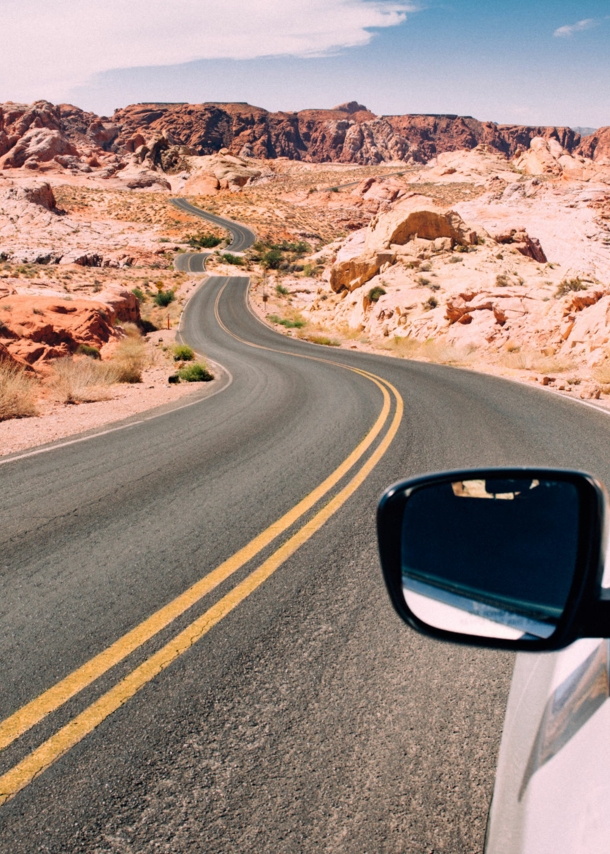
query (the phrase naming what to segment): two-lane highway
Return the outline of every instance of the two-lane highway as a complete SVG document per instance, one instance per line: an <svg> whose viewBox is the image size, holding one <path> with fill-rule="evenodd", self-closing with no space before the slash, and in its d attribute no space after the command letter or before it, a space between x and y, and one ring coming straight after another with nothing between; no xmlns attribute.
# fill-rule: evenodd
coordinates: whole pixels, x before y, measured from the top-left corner
<svg viewBox="0 0 610 854"><path fill-rule="evenodd" d="M244 225L211 213L192 204L185 198L175 198L170 201L178 209L188 214L212 223L223 228L231 234L231 241L226 248L232 252L242 252L250 248L255 241L256 237L255 233ZM205 262L210 253L195 252L191 253L187 252L176 256L175 265L179 271L193 273L201 273L205 271Z"/></svg>
<svg viewBox="0 0 610 854"><path fill-rule="evenodd" d="M0 647L3 673L0 704L0 851L12 852L355 852L465 852L480 851L512 663L509 655L441 645L414 635L395 618L381 582L375 545L374 514L377 497L389 482L417 472L459 466L514 463L584 467L610 483L610 420L605 414L537 390L470 372L328 348L288 339L261 324L247 308L247 279L212 277L194 295L183 318L183 338L226 368L222 392L130 427L0 465Z"/></svg>

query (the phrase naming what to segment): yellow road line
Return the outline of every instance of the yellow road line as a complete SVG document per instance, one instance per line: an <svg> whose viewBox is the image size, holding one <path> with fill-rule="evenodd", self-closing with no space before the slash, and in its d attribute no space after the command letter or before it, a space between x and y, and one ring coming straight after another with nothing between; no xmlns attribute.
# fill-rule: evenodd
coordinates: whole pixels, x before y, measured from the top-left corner
<svg viewBox="0 0 610 854"><path fill-rule="evenodd" d="M119 639L106 649L37 697L19 709L0 724L0 750L4 749L24 733L141 646L253 558L315 505L328 491L332 489L363 455L381 431L390 414L390 398L388 392L376 378L368 377L382 390L383 400L382 409L374 425L357 447L333 473L289 511L241 549L195 584Z"/></svg>
<svg viewBox="0 0 610 854"><path fill-rule="evenodd" d="M396 434L402 418L403 408L402 398L393 386L387 383L396 398L396 409L392 423L383 440L358 472L336 496L272 555L212 607L157 652L0 778L0 805L9 800L59 758L90 733L102 722L192 646L276 571L298 548L311 538L360 486L385 453Z"/></svg>

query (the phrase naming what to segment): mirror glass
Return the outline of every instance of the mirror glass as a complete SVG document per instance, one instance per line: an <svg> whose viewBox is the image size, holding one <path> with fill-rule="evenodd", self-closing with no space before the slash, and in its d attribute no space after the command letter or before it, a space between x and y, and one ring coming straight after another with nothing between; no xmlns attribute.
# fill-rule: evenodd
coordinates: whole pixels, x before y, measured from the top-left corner
<svg viewBox="0 0 610 854"><path fill-rule="evenodd" d="M431 626L460 633L485 637L534 640L551 637L565 607L575 572L578 546L579 498L577 488L570 483L550 480L495 477L491 479L433 483L414 489L406 501L402 530L402 576L405 599L410 610L421 620Z"/></svg>

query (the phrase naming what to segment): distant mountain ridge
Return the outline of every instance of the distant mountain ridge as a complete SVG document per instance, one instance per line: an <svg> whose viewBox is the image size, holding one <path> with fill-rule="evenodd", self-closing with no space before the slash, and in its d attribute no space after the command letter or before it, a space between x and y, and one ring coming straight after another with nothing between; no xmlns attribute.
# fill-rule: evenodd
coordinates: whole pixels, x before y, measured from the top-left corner
<svg viewBox="0 0 610 854"><path fill-rule="evenodd" d="M103 168L111 171L146 146L155 145L197 155L211 154L223 149L245 156L272 159L281 157L309 162L334 162L372 165L396 161L426 163L442 152L474 148L478 145L485 145L510 157L527 148L534 137L555 138L569 153L579 153L594 159L610 156L610 128L602 128L584 138L574 129L567 127L496 124L454 114L416 114L377 116L360 103L352 101L330 109L311 109L294 112L273 112L245 103L141 103L117 110L112 117L99 116L71 105L53 105L45 100L26 105L9 102L0 105L0 168L35 168L44 163L57 163L60 167L87 170ZM163 168L171 167L161 156L158 161Z"/></svg>

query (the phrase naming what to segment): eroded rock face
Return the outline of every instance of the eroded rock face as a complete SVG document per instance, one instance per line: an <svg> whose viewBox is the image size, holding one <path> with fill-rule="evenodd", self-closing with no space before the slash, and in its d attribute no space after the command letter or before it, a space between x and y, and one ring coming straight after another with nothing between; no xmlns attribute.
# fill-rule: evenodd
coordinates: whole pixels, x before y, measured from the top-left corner
<svg viewBox="0 0 610 854"><path fill-rule="evenodd" d="M188 146L194 154L207 155L226 147L234 155L245 151L258 158L285 157L313 162L343 162L367 165L410 159L417 162L426 162L441 152L468 149L483 143L508 156L527 148L534 137L555 139L562 147L572 150L580 141L580 136L569 128L512 126L480 122L470 117L406 115L378 117L356 102L350 102L329 110L305 110L293 113L274 113L246 104L159 105L155 104L131 106L116 112L112 120L122 127L121 137L115 141L116 150L128 150L134 139L156 133L168 132L177 143Z"/></svg>
<svg viewBox="0 0 610 854"><path fill-rule="evenodd" d="M610 127L602 127L592 134L584 138L577 149L577 153L585 157L599 162L604 165L610 165Z"/></svg>
<svg viewBox="0 0 610 854"><path fill-rule="evenodd" d="M101 348L110 342L119 340L120 334L114 325L115 321L140 323L139 305L134 295L122 289L114 289L101 294L97 300L67 298L59 296L34 296L14 294L9 297L0 298L0 357L22 364L35 367L52 359L64 357L74 353L80 344L88 344Z"/></svg>
<svg viewBox="0 0 610 854"><path fill-rule="evenodd" d="M8 103L0 105L0 168L37 168L43 164L56 163L57 167L84 172L103 168L111 175L130 162L129 157L136 154L154 170L179 172L184 155L207 156L226 148L230 154L265 159L281 157L312 162L341 162L368 165L396 161L427 162L441 153L473 148L482 144L509 157L527 150L535 137L551 140L571 154L579 145L580 137L568 128L498 125L455 115L376 116L362 105L352 101L329 110L307 110L275 113L246 104L136 104L117 111L112 118L100 117L71 105L53 105L43 100L28 105ZM599 131L582 144L599 159L608 155L606 137Z"/></svg>
<svg viewBox="0 0 610 854"><path fill-rule="evenodd" d="M372 279L384 266L393 264L397 257L427 255L450 250L456 245L469 245L477 243L477 234L467 226L457 212L436 206L426 197L414 195L399 204L390 212L374 217L361 240L353 236L349 246L361 249L357 254L343 251L331 268L330 283L335 293L344 290L353 291Z"/></svg>

